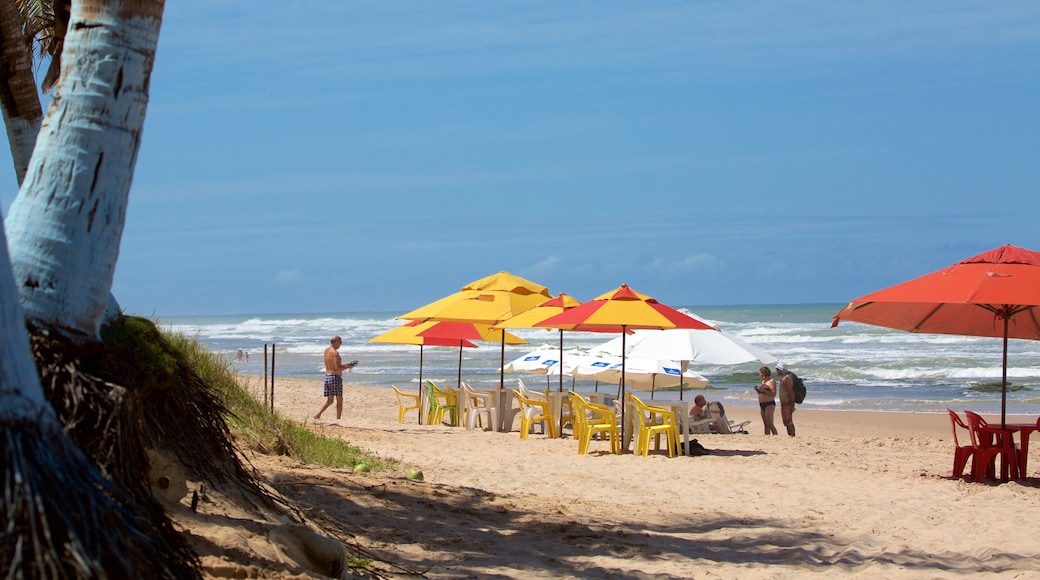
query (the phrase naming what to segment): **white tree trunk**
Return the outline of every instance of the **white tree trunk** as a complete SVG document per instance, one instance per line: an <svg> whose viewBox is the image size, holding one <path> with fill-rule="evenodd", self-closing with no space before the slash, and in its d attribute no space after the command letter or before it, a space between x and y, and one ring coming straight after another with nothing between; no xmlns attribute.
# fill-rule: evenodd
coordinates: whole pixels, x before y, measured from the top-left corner
<svg viewBox="0 0 1040 580"><path fill-rule="evenodd" d="M147 104L149 80L154 61L163 7L163 0L81 0L74 3L62 58L61 77L44 122L24 181L6 222L14 278L28 320L77 340L96 340L110 293Z"/></svg>
<svg viewBox="0 0 1040 580"><path fill-rule="evenodd" d="M11 272L6 243L3 238L3 228L0 222L0 425L14 418L38 418L42 415L50 415L50 420L57 422L52 409L46 402L29 344L29 340L18 295Z"/></svg>

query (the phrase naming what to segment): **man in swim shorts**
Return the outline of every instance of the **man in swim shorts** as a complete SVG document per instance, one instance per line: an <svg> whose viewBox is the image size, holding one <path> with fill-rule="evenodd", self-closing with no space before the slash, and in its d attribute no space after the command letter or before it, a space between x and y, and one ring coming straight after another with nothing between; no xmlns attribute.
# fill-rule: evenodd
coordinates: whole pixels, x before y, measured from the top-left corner
<svg viewBox="0 0 1040 580"><path fill-rule="evenodd" d="M342 371L353 368L353 364L343 364L338 350L342 344L341 336L333 336L330 341L330 346L325 349L324 354L325 375L324 382L324 394L326 401L324 405L315 416L316 420L320 419L323 412L335 402L336 406L336 416L337 420L341 419L343 404L343 388Z"/></svg>
<svg viewBox="0 0 1040 580"><path fill-rule="evenodd" d="M793 387L793 375L782 362L776 365L776 371L782 378L779 385L778 391L781 407L781 417L789 436L795 437L795 426L793 420L793 413L795 409L795 395Z"/></svg>

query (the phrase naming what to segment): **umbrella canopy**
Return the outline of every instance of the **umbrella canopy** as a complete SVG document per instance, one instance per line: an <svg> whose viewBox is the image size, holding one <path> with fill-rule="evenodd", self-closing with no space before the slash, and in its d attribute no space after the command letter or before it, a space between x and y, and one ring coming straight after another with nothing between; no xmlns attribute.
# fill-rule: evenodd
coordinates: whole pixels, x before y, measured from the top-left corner
<svg viewBox="0 0 1040 580"><path fill-rule="evenodd" d="M580 301L562 292L557 297L546 301L537 306L497 323L493 328L536 328L536 324L546 319L581 305ZM558 356L557 361L562 360L564 356L563 343L563 330L559 329L559 335ZM563 391L563 375L559 376L559 392Z"/></svg>
<svg viewBox="0 0 1040 580"><path fill-rule="evenodd" d="M476 344L466 339L445 338L421 336L418 334L432 327L436 322L411 321L406 324L386 332L371 339L367 342L397 344L418 345L420 349L419 380L419 394L421 399L424 384L422 379L423 359L423 351L425 346L444 346L459 347L461 352L461 347L476 348ZM419 412L419 423L422 423L422 413Z"/></svg>
<svg viewBox="0 0 1040 580"><path fill-rule="evenodd" d="M741 364L754 361L758 361L770 365L776 362L777 358L765 351L747 343L738 337L713 326L710 330L694 329L640 330L634 332L628 340L628 356L648 358L670 359L692 363L723 365ZM599 348L612 352L620 349L620 342L616 338ZM688 311L682 311L690 316L707 323L703 319ZM680 388L680 400L684 393Z"/></svg>
<svg viewBox="0 0 1040 580"><path fill-rule="evenodd" d="M503 271L467 284L460 291L402 315L397 318L416 320L432 320L454 322L467 322L493 325L535 307L552 298L546 287ZM500 329L501 359L500 364L504 366L504 354L506 342L504 329ZM504 373L500 373L500 384L504 379Z"/></svg>
<svg viewBox="0 0 1040 580"><path fill-rule="evenodd" d="M508 373L521 372L536 374L547 374L550 368L554 365L559 363L562 358L556 345L545 343L540 347L521 356L507 363L503 370Z"/></svg>
<svg viewBox="0 0 1040 580"><path fill-rule="evenodd" d="M775 363L778 359L769 353L744 341L738 337L720 329L708 330L676 329L665 330L638 330L628 340L628 355L634 357L672 359L705 364L724 365L732 365L758 361L768 365ZM598 347L606 349L608 344Z"/></svg>
<svg viewBox="0 0 1040 580"><path fill-rule="evenodd" d="M446 321L475 322L494 324L537 306L552 298L546 287L506 272L498 273L475 281L463 286L460 291L397 317L402 319L423 320L430 319Z"/></svg>
<svg viewBox="0 0 1040 580"><path fill-rule="evenodd" d="M600 352L598 356L584 357L570 372L573 376L616 384L620 382L623 375L627 386L636 389L653 391L659 386L677 386L681 388L706 388L709 383L708 379L696 373L687 373L687 363L681 361L627 356L625 361L619 356ZM621 374L624 366L624 375Z"/></svg>
<svg viewBox="0 0 1040 580"><path fill-rule="evenodd" d="M698 328L710 330L711 326L665 305L646 295L634 291L626 283L616 289L537 324L535 326L571 330L601 332L618 332L622 334L622 345L627 331L638 329ZM623 353L620 386L620 398L624 403L625 387L625 358ZM622 404L622 425L625 426L625 409L627 405Z"/></svg>
<svg viewBox="0 0 1040 580"><path fill-rule="evenodd" d="M919 333L947 334L1003 338L1001 423L1006 425L1007 343L1009 338L1040 340L1040 253L1011 245L1004 245L931 273L855 299L834 316L832 327L845 320Z"/></svg>
<svg viewBox="0 0 1040 580"><path fill-rule="evenodd" d="M436 321L419 321L415 320L407 323L368 340L368 342L428 346L451 346L456 347L460 345L460 341L456 339L441 338L426 336L419 336L419 333L428 329L436 323ZM467 340L462 339L462 346L474 348L478 345Z"/></svg>
<svg viewBox="0 0 1040 580"><path fill-rule="evenodd" d="M489 326L485 324L454 322L433 321L428 328L418 333L420 337L442 340L497 340L499 332L491 330ZM504 344L526 344L526 341L510 333L501 330L501 339ZM461 345L459 351L458 378L457 386L461 387L462 350Z"/></svg>

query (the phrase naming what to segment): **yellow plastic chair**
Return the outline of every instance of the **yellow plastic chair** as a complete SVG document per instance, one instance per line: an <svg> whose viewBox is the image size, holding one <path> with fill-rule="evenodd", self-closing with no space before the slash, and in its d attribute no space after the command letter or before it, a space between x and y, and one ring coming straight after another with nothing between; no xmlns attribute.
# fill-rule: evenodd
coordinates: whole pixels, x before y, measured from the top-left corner
<svg viewBox="0 0 1040 580"><path fill-rule="evenodd" d="M535 423L541 422L544 426L543 433L545 433L551 438L555 437L555 427L551 416L548 402L529 398L524 395L517 389L512 390L519 404L521 417L520 434L521 439L527 440L531 426Z"/></svg>
<svg viewBox="0 0 1040 580"><path fill-rule="evenodd" d="M619 454L621 447L619 430L617 424L617 414L611 409L605 406L592 403L576 392L571 390L570 395L574 410L574 432L578 442L578 454L587 454L593 435L598 433L603 434L609 439L612 453Z"/></svg>
<svg viewBox="0 0 1040 580"><path fill-rule="evenodd" d="M427 380L428 400L427 424L435 424L443 422L445 413L448 413L449 419L449 424L453 426L457 425L458 397L449 390L443 390L436 386L431 380Z"/></svg>
<svg viewBox="0 0 1040 580"><path fill-rule="evenodd" d="M664 435L666 439L669 457L675 457L677 452L679 432L674 411L668 408L650 406L641 401L638 397L631 393L626 393L636 408L636 418L638 423L637 454L641 456L648 456L650 439L652 436L655 441L655 449L660 449L660 436Z"/></svg>
<svg viewBox="0 0 1040 580"><path fill-rule="evenodd" d="M420 395L412 393L408 393L404 392L395 385L391 385L396 395L399 408L399 423L404 423L405 414L412 409L419 411L421 407L420 400Z"/></svg>

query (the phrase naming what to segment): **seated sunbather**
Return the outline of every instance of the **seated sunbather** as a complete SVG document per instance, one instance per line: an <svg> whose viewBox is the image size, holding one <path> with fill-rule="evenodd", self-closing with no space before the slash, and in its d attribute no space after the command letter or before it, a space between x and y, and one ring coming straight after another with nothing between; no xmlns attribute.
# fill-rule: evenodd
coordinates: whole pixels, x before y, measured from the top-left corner
<svg viewBox="0 0 1040 580"><path fill-rule="evenodd" d="M707 407L708 403L703 395L697 395L694 400L695 405L690 410L689 431L692 433L707 433L712 432L710 428L714 421Z"/></svg>
<svg viewBox="0 0 1040 580"><path fill-rule="evenodd" d="M690 419L694 421L707 418L709 417L706 407L707 405L707 401L703 395L698 394L694 400L695 405L690 408Z"/></svg>

